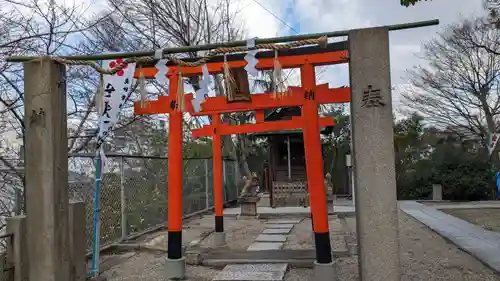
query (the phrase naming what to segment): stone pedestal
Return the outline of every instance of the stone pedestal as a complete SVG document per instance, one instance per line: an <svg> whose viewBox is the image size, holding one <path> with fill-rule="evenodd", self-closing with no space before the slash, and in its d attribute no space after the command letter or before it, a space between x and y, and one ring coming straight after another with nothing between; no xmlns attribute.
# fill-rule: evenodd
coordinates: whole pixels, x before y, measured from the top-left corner
<svg viewBox="0 0 500 281"><path fill-rule="evenodd" d="M313 276L314 274L313 280L316 281L334 281L338 280L337 275L336 268L336 264L333 262L325 264L320 264L315 261L314 263Z"/></svg>
<svg viewBox="0 0 500 281"><path fill-rule="evenodd" d="M255 217L257 214L257 202L258 202L260 198L256 196L251 196L253 197L241 197L239 201L241 205L241 210L240 215L243 216L250 216Z"/></svg>
<svg viewBox="0 0 500 281"><path fill-rule="evenodd" d="M227 246L226 241L226 236L225 232L215 232L214 235L214 247L223 247Z"/></svg>
<svg viewBox="0 0 500 281"><path fill-rule="evenodd" d="M181 280L185 278L185 269L186 261L185 257L183 257L179 259L171 259L167 258L166 261L166 274L167 280Z"/></svg>

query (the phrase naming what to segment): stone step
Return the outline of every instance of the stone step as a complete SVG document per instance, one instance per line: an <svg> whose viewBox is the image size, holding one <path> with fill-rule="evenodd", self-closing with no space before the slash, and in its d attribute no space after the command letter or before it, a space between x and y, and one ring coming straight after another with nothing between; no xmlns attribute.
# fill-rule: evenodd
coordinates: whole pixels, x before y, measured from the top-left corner
<svg viewBox="0 0 500 281"><path fill-rule="evenodd" d="M269 224L265 226L268 228L275 228L273 229L280 228L290 228L290 229L294 227L294 224Z"/></svg>
<svg viewBox="0 0 500 281"><path fill-rule="evenodd" d="M256 238L255 242L286 242L287 238L287 236L286 235L282 235L276 234L277 235L269 234L261 234Z"/></svg>
<svg viewBox="0 0 500 281"><path fill-rule="evenodd" d="M212 281L280 281L284 279L285 272L245 272L225 271L221 271Z"/></svg>
<svg viewBox="0 0 500 281"><path fill-rule="evenodd" d="M243 265L235 264L228 265L223 269L226 271L257 271L274 272L278 272L285 271L289 268L287 263L268 263L266 264L241 264Z"/></svg>
<svg viewBox="0 0 500 281"><path fill-rule="evenodd" d="M253 242L247 249L247 251L258 251L277 250L281 250L284 245L284 243L280 242Z"/></svg>
<svg viewBox="0 0 500 281"><path fill-rule="evenodd" d="M281 281L283 280L289 264L284 263L278 264L273 264L269 263L267 264L228 264L212 281Z"/></svg>
<svg viewBox="0 0 500 281"><path fill-rule="evenodd" d="M235 249L222 248L218 249L212 249L211 251L202 254L203 260L241 260L254 261L246 263L276 263L276 260L285 260L289 259L294 260L307 260L314 261L316 258L316 253L314 249L289 249L275 250L253 251L249 251L242 249ZM333 251L332 254L336 257L344 257L346 253L344 252ZM228 264L235 263L240 263L238 262L228 262ZM285 261L280 263L290 263ZM255 261L259 260L259 262Z"/></svg>
<svg viewBox="0 0 500 281"><path fill-rule="evenodd" d="M262 230L262 234L289 234L291 230L291 228L282 228L276 229L271 228L267 229L266 228L263 232Z"/></svg>

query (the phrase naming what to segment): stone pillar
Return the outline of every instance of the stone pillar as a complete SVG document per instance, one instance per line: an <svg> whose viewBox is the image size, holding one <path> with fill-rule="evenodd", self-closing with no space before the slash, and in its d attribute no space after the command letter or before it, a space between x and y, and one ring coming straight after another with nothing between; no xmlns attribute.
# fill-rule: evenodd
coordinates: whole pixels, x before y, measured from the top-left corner
<svg viewBox="0 0 500 281"><path fill-rule="evenodd" d="M13 281L29 281L28 268L29 264L29 260L27 244L27 239L26 216L23 215L21 216L10 217L6 218L6 233L12 235L11 242L13 243L7 243L7 262L14 266L14 277Z"/></svg>
<svg viewBox="0 0 500 281"><path fill-rule="evenodd" d="M393 130L393 122L389 57L389 34L387 28L370 28L349 31L350 84L352 93L351 105L354 179L356 207L357 233L359 252L360 280L365 281L400 281L399 270L400 266L399 253L397 196L395 170Z"/></svg>
<svg viewBox="0 0 500 281"><path fill-rule="evenodd" d="M432 200L437 201L441 201L442 199L442 186L439 184L433 184L433 195Z"/></svg>
<svg viewBox="0 0 500 281"><path fill-rule="evenodd" d="M70 281L85 281L87 276L86 261L86 242L85 203L83 202L70 202L69 207L69 221L70 237L69 235L70 243L70 250L71 272Z"/></svg>
<svg viewBox="0 0 500 281"><path fill-rule="evenodd" d="M25 122L26 138L25 172L26 178L26 204L28 212L27 221L29 264L29 276L37 280L68 281L70 277L69 246L68 187L67 119L65 67L47 57L38 60L34 60L24 63Z"/></svg>

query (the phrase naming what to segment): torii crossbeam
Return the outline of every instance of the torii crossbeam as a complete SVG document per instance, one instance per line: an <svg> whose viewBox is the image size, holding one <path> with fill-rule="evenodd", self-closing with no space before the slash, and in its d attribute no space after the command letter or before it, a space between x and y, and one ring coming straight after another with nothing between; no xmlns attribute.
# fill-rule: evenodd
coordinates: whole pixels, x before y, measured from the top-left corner
<svg viewBox="0 0 500 281"><path fill-rule="evenodd" d="M204 125L201 129L192 129L192 136L195 138L213 136L216 134L223 135L257 133L275 131L302 129L304 122L303 117L297 116L293 116L291 120L270 121L266 122L262 121L252 124L231 125L227 123L221 124L218 127L213 124L209 125ZM321 127L326 127L333 126L335 123L333 117L322 117L319 121ZM215 114L211 116L214 119L218 117L220 118L219 114Z"/></svg>
<svg viewBox="0 0 500 281"><path fill-rule="evenodd" d="M302 106L308 100L315 100L318 104L341 103L345 103L350 101L350 88L346 87L342 88L329 88L327 84L321 84L317 86L315 91L307 91L300 87L288 87L289 95L282 98L275 98L272 93L253 94L250 102L234 102L228 103L225 97L221 96L208 98L201 104L201 109L198 113L194 111L192 103L193 94L186 94L185 99L186 111L193 116L199 116L235 112L239 112L288 107ZM148 101L144 103L138 102L134 103L134 110L136 114L167 114L173 111L172 106L175 102L175 98L168 96L159 96L157 100Z"/></svg>

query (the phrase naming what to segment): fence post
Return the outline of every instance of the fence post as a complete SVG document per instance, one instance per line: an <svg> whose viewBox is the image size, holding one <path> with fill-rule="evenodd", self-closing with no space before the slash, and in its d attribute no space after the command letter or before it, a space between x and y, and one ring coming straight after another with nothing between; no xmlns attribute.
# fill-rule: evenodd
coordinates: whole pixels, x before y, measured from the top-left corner
<svg viewBox="0 0 500 281"><path fill-rule="evenodd" d="M13 281L29 281L29 272L28 268L29 262L27 239L27 227L26 222L27 220L25 215L21 215L13 217L6 218L6 234L12 234L11 243L7 243L7 262L14 267L14 277Z"/></svg>
<svg viewBox="0 0 500 281"><path fill-rule="evenodd" d="M120 158L120 189L121 211L121 241L125 240L127 236L127 228L126 207L125 189L124 168L124 158L122 155Z"/></svg>
<svg viewBox="0 0 500 281"><path fill-rule="evenodd" d="M22 201L21 196L21 191L17 188L14 189L15 194L14 211L14 215L21 215L22 211L21 202Z"/></svg>
<svg viewBox="0 0 500 281"><path fill-rule="evenodd" d="M85 203L80 201L76 202L69 202L69 226L70 232L69 236L70 240L70 256L71 264L70 281L85 281L87 276L86 244L81 242L86 240L86 234L85 227L86 229L85 216Z"/></svg>
<svg viewBox="0 0 500 281"><path fill-rule="evenodd" d="M209 159L204 159L205 161L205 197L206 207L207 211L210 207L209 204Z"/></svg>

